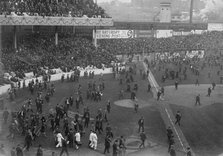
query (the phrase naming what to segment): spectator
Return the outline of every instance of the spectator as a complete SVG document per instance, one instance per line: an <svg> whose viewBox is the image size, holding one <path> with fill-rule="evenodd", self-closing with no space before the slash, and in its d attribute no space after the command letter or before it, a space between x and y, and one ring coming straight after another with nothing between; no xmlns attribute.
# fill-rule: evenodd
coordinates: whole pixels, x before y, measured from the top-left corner
<svg viewBox="0 0 223 156"><path fill-rule="evenodd" d="M42 147L40 144L39 147L38 147L36 156L43 156L43 152Z"/></svg>
<svg viewBox="0 0 223 156"><path fill-rule="evenodd" d="M30 0L17 0L15 1L5 1L1 2L0 7L0 14L10 15L14 13L15 14L21 16L25 14L29 16L35 16L36 14L43 17L48 16L60 16L71 17L69 16L78 17L83 17L83 14L84 15L90 18L95 17L99 17L105 18L109 17L105 12L105 10L100 7L96 4L95 4L93 0L83 1L64 1L60 2L56 0L46 1L34 1L34 2Z"/></svg>
<svg viewBox="0 0 223 156"><path fill-rule="evenodd" d="M11 152L11 156L16 156L16 150L14 146L13 149L12 147L10 154Z"/></svg>
<svg viewBox="0 0 223 156"><path fill-rule="evenodd" d="M23 156L23 151L19 143L18 146L16 148L16 152L17 156Z"/></svg>

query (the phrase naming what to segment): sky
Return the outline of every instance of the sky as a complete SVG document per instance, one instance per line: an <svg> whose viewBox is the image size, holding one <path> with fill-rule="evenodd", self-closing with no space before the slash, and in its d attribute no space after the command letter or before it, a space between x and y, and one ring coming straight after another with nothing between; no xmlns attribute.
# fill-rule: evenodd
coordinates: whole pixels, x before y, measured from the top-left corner
<svg viewBox="0 0 223 156"><path fill-rule="evenodd" d="M97 0L99 2L97 3L105 2L109 2L113 0ZM120 0L118 1L125 2L130 2L132 0ZM117 1L119 0L114 0Z"/></svg>

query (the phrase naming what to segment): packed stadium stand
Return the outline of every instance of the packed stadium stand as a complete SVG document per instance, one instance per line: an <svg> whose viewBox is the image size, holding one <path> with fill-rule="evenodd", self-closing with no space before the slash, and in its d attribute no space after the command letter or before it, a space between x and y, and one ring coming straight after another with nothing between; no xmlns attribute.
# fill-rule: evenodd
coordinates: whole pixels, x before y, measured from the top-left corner
<svg viewBox="0 0 223 156"><path fill-rule="evenodd" d="M81 17L85 15L86 16L91 18L92 17L99 17L105 18L109 16L104 12L106 11L92 1L94 0L43 0L39 1L35 0L2 0L0 3L0 14L9 15L22 16L26 15L27 16L54 16L75 17Z"/></svg>
<svg viewBox="0 0 223 156"><path fill-rule="evenodd" d="M46 68L48 69L61 68L64 72L66 67L68 72L69 71L77 66L85 67L89 65L95 66L101 69L103 65L109 68L111 61L115 60L115 56L113 54L106 51L100 48L96 49L92 43L88 39L82 38L75 38L74 36L67 34L59 35L60 40L57 47L54 43L54 40L52 40L52 36L49 35L33 34L27 36L23 43L20 47L16 53L15 53L14 49L6 49L2 51L2 61L5 66L5 69L9 72L13 71L17 73L23 74L27 72L31 72L37 70L41 68Z"/></svg>
<svg viewBox="0 0 223 156"><path fill-rule="evenodd" d="M14 49L2 49L2 61L5 66L5 70L9 72L15 71L14 72L22 74L26 72L30 72L38 69L42 67L51 69L56 68L68 68L68 70L75 66L80 66L85 67L88 65L92 65L101 68L103 64L109 67L109 65L112 61L116 61L115 56L121 54L125 54L129 55L134 54L138 54L154 52L174 52L188 50L204 49L207 52L218 51L219 49L223 49L223 46L221 41L223 36L223 32L208 32L201 35L193 35L176 37L166 38L152 38L144 39L146 38L124 39L113 39L105 40L103 39L98 41L98 48L94 47L91 41L85 38L77 38L70 34L60 34L59 37L60 39L57 47L54 43L53 36L48 34L41 34L37 33L29 35L24 38L23 44L20 45L16 53Z"/></svg>

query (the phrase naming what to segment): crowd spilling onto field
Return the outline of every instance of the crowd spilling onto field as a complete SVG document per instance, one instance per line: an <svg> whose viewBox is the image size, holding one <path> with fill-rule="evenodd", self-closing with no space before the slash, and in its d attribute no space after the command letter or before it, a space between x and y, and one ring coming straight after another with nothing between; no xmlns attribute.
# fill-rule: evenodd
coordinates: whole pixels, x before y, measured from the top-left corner
<svg viewBox="0 0 223 156"><path fill-rule="evenodd" d="M90 18L99 17L105 18L108 17L104 9L99 6L92 0L82 1L84 0L40 0L42 1L34 0L2 0L0 3L0 14L8 15L12 15L13 12L16 15L24 15L24 13L29 16L37 16L35 15L42 16L54 16L73 17L83 17L84 15Z"/></svg>
<svg viewBox="0 0 223 156"><path fill-rule="evenodd" d="M9 134L5 137L9 140L13 141L21 136L24 136L24 144L19 144L10 151L18 155L30 150L30 147L35 147L35 144L39 142L44 146L49 144L61 149L61 156L64 152L68 153L68 149L70 150L74 149L78 150L82 146L87 146L91 149L98 150L99 139L104 138L104 154L109 153L112 146L112 152L114 156L121 155L125 155L126 145L124 136L115 136L112 125L110 122L112 117L110 115L114 113L113 107L110 100L106 100L104 105L96 111L90 107L89 109L88 101L99 103L103 100L103 92L110 89L105 85L107 85L106 81L102 74L100 75L99 79L94 77L94 73L86 72L84 78L84 79L88 79L88 83L83 85L83 84L79 82L79 75L72 77L72 75L64 77L61 77L61 83L74 83L74 94L68 93L67 97L64 97L62 101L54 105L51 105L54 95L59 89L57 84L51 82L50 77L45 77L42 82L36 78L29 82L28 86L26 85L22 85L18 81L18 91L14 87L12 93L9 93L9 99L13 101L15 99L20 96L20 92L24 91L28 91L29 97L22 105L10 112L6 107L3 113L3 118L4 124L9 123ZM140 88L136 87L134 79L136 75L136 67L130 67L129 70L123 69L116 66L113 69L113 80L120 80L119 85L128 85L126 93L131 94L132 101L136 99L136 92ZM141 142L139 148L145 148L146 135L144 129L144 119L142 116L138 121L138 131ZM37 150L38 156L43 156L43 152L40 144ZM41 142L43 137L49 139L48 143ZM50 137L54 137L54 142L50 142ZM126 94L122 93L123 95L118 97L123 99ZM86 144L83 140L89 139L89 143ZM137 114L138 106L134 109ZM119 75L119 79L117 79L117 75Z"/></svg>

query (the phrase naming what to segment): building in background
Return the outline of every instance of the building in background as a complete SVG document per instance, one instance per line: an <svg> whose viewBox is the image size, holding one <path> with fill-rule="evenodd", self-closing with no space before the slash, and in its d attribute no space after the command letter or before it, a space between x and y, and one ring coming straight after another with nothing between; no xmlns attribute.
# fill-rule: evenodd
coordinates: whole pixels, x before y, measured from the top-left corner
<svg viewBox="0 0 223 156"><path fill-rule="evenodd" d="M163 2L161 3L160 4L160 12L159 19L161 23L170 23L171 21L171 3L167 2Z"/></svg>

